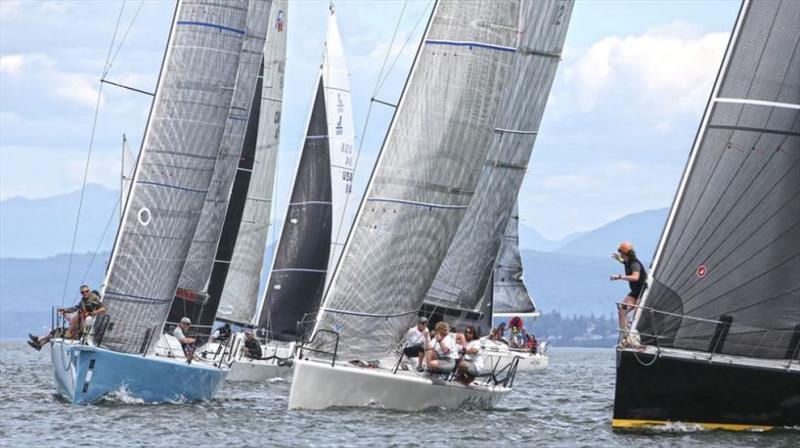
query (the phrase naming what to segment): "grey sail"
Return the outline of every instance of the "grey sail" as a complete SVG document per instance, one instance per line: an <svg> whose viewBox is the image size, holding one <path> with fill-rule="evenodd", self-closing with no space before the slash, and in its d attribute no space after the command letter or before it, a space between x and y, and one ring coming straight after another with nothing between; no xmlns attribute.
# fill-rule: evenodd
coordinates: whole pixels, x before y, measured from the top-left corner
<svg viewBox="0 0 800 448"><path fill-rule="evenodd" d="M518 228L519 224L518 207L515 205L502 241L494 270L494 275L492 286L494 297L494 315L511 314L527 314L536 312L533 300L523 280L523 268L519 248L519 237Z"/></svg>
<svg viewBox="0 0 800 448"><path fill-rule="evenodd" d="M745 1L712 93L669 218L655 255L650 288L643 299L644 306L676 315L641 312L637 326L643 340L652 342L657 335L659 345L760 358L780 359L793 357L800 328L800 149L800 1ZM714 334L720 330L716 322L728 322L727 335ZM714 320L708 322L681 316Z"/></svg>
<svg viewBox="0 0 800 448"><path fill-rule="evenodd" d="M389 353L412 324L473 196L493 136L503 90L510 87L508 82L516 50L520 2L463 2L439 1L435 6L352 229L318 315L315 331L314 347L332 349L331 340L324 331L333 330L340 334L339 353L346 359L354 357L373 359Z"/></svg>
<svg viewBox="0 0 800 448"><path fill-rule="evenodd" d="M192 239L214 170L233 94L247 18L247 1L218 2L201 0L185 0L178 4L133 181L106 275L102 294L113 324L105 334L103 345L113 350L132 353L141 352L149 336L160 330L169 311Z"/></svg>
<svg viewBox="0 0 800 448"><path fill-rule="evenodd" d="M247 20L238 71L231 104L222 140L220 144L214 173L205 200L189 253L185 263L179 284L180 289L191 292L204 291L209 280L230 196L232 185L238 166L245 134L250 117L256 82L263 56L264 43L267 32L271 0L250 0L248 4Z"/></svg>
<svg viewBox="0 0 800 448"><path fill-rule="evenodd" d="M276 0L271 7L268 33L264 51L264 65L262 83L259 96L260 109L254 156L251 173L242 172L243 177L249 173L249 183L243 201L238 232L227 269L227 276L224 282L217 316L225 320L241 324L253 323L258 301L258 292L267 239L270 228L279 141L286 56L288 9L286 0Z"/></svg>
<svg viewBox="0 0 800 448"><path fill-rule="evenodd" d="M563 48L573 5L573 0L559 1L522 1L521 27L512 79L504 92L489 149L474 196L438 273L425 299L424 313L456 323L474 322L483 312L480 303L490 279L503 240L532 151Z"/></svg>

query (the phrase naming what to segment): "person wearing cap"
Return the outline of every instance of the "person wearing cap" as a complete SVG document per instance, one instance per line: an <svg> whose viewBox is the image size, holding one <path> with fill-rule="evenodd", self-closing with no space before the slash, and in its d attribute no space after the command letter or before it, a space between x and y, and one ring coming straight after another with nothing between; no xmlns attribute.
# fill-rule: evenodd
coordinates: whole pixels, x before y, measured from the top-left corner
<svg viewBox="0 0 800 448"><path fill-rule="evenodd" d="M98 294L87 285L80 285L80 290L81 298L77 304L71 307L65 308L58 308L57 313L64 316L68 323L68 328L55 328L45 335L39 336L29 333L29 338L28 345L38 351L54 337L63 337L66 339L78 339L84 331L90 329L93 317L105 312L106 308L101 302Z"/></svg>
<svg viewBox="0 0 800 448"><path fill-rule="evenodd" d="M261 346L254 333L251 329L245 331L244 347L244 351L247 356L252 359L262 359L262 351Z"/></svg>
<svg viewBox="0 0 800 448"><path fill-rule="evenodd" d="M191 326L191 320L187 317L183 317L178 325L173 332L173 336L180 342L188 363L190 363L194 353L195 349L196 338L185 336Z"/></svg>
<svg viewBox="0 0 800 448"><path fill-rule="evenodd" d="M647 277L646 271L642 263L638 259L631 242L621 242L616 253L612 253L612 257L624 265L625 275L619 274L610 276L610 280L623 280L628 282L630 291L622 300L622 304L618 305L619 323L620 329L623 333L623 341L627 341L628 321L627 314L634 309L644 288Z"/></svg>
<svg viewBox="0 0 800 448"><path fill-rule="evenodd" d="M420 372L424 370L422 366L425 353L425 343L428 339L429 331L427 326L428 319L424 316L420 316L416 325L407 331L405 339L405 345L403 351L404 355L409 359L417 358L417 365L416 369Z"/></svg>

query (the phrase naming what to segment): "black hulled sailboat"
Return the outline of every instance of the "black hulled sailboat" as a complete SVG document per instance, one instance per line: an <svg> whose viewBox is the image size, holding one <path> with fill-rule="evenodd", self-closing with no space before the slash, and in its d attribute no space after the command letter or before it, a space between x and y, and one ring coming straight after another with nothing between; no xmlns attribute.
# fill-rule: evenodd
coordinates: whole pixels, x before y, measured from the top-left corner
<svg viewBox="0 0 800 448"><path fill-rule="evenodd" d="M650 284L641 301L634 324L643 346L617 349L617 372L613 427L624 428L675 422L694 423L706 428L755 429L800 425L800 168L800 1L744 1L654 260Z"/></svg>

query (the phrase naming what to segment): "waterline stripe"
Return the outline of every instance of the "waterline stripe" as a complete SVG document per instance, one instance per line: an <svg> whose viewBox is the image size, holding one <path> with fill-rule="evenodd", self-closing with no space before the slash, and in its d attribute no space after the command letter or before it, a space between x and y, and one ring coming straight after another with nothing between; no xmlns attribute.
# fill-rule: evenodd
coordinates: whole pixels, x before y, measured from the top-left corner
<svg viewBox="0 0 800 448"><path fill-rule="evenodd" d="M712 430L721 429L725 430L738 431L763 430L771 430L775 427L766 425L748 424L711 423L685 422L680 422L689 425L699 425L705 429ZM660 420L616 419L612 419L612 428L629 428L627 429L664 426L675 422L664 421Z"/></svg>

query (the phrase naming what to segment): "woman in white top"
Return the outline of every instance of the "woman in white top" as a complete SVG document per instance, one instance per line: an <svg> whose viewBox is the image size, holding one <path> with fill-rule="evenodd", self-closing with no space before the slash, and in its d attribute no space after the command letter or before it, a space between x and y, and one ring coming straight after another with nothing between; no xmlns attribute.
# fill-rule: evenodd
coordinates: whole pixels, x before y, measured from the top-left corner
<svg viewBox="0 0 800 448"><path fill-rule="evenodd" d="M473 382L475 378L480 374L483 367L483 363L481 353L482 345L479 339L477 332L473 326L467 326L464 331L464 335L466 342L463 358L458 364L459 381L465 384L469 384Z"/></svg>
<svg viewBox="0 0 800 448"><path fill-rule="evenodd" d="M455 349L455 343L450 335L448 323L443 322L439 322L435 325L433 337L428 339L427 361L428 369L434 372L441 373L452 371L455 367L455 360L452 356L457 353Z"/></svg>

